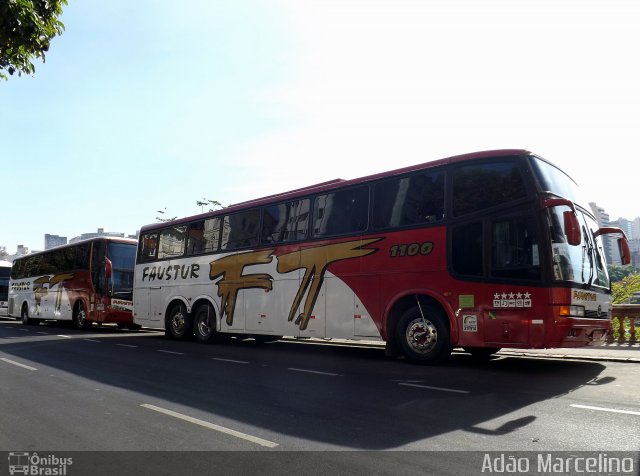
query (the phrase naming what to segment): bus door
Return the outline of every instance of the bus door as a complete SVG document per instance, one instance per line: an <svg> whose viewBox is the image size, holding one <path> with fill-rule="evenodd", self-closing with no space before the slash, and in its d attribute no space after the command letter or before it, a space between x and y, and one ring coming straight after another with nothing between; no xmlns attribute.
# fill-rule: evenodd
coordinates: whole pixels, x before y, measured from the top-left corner
<svg viewBox="0 0 640 476"><path fill-rule="evenodd" d="M546 295L540 286L542 275L539 234L534 216L522 211L518 213L510 212L506 214L492 217L489 221L490 245L490 262L489 270L491 279L501 281L488 286L490 307L484 316L484 330L486 343L511 344L530 344L532 328L537 331L542 329L542 318L539 311L543 302L546 302Z"/></svg>
<svg viewBox="0 0 640 476"><path fill-rule="evenodd" d="M101 317L106 309L108 301L107 297L108 291L108 286L106 272L106 254L105 243L101 241L96 241L92 243L91 260L91 278L94 292L91 295L89 306L90 306L91 320L103 320Z"/></svg>

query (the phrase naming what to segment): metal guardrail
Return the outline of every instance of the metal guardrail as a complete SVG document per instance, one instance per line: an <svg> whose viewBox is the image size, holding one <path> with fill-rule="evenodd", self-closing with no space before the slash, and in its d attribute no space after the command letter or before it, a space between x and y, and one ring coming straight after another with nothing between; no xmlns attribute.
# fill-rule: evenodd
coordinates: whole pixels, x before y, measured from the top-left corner
<svg viewBox="0 0 640 476"><path fill-rule="evenodd" d="M634 344L640 342L640 304L614 304L612 315L612 331L607 338L607 342L611 343L618 342L616 343Z"/></svg>

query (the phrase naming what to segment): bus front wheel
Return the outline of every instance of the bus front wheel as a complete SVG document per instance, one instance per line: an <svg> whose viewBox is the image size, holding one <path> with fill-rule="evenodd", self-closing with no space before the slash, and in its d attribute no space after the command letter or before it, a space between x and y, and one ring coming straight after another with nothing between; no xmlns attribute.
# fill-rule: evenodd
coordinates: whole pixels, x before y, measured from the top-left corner
<svg viewBox="0 0 640 476"><path fill-rule="evenodd" d="M214 308L209 304L201 304L196 310L194 314L195 335L198 342L203 343L210 343L214 341L216 336L216 318Z"/></svg>
<svg viewBox="0 0 640 476"><path fill-rule="evenodd" d="M407 358L413 362L426 363L435 363L445 359L451 354L451 346L449 340L449 330L443 314L436 306L426 304L409 308L401 317L396 328L396 339Z"/></svg>
<svg viewBox="0 0 640 476"><path fill-rule="evenodd" d="M185 305L182 303L177 303L172 305L167 316L166 335L171 338L177 340L185 340L191 337L193 329L192 326L192 321L187 312Z"/></svg>

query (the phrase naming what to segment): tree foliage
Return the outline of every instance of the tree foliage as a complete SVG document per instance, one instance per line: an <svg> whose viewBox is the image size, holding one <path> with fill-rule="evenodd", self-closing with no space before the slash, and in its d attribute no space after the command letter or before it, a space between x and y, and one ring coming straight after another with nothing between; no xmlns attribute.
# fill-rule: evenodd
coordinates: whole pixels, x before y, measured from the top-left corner
<svg viewBox="0 0 640 476"><path fill-rule="evenodd" d="M612 296L614 304L619 304L627 302L632 295L637 292L640 292L640 274L636 273L637 274L631 274L623 278L622 280L612 283Z"/></svg>
<svg viewBox="0 0 640 476"><path fill-rule="evenodd" d="M49 49L51 40L57 35L63 34L64 25L58 18L62 12L62 7L67 4L67 0L0 0L0 78L7 79L6 71L11 75L33 74L36 70L32 61L38 58L45 62L45 54Z"/></svg>
<svg viewBox="0 0 640 476"><path fill-rule="evenodd" d="M608 272L611 282L614 283L622 280L626 277L633 274L637 273L638 271L637 269L631 266L608 265Z"/></svg>
<svg viewBox="0 0 640 476"><path fill-rule="evenodd" d="M204 207L209 207L209 212L213 211L217 208L226 208L221 203L216 200L213 200L205 198L196 201L196 205L201 207L201 211L204 212Z"/></svg>

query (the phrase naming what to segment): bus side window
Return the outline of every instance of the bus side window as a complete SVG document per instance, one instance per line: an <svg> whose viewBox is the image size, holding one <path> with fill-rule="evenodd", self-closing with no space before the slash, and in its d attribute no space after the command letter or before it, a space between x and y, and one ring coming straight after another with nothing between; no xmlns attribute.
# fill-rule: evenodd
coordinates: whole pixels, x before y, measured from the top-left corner
<svg viewBox="0 0 640 476"><path fill-rule="evenodd" d="M541 276L539 249L535 225L532 217L524 216L499 218L493 221L491 228L492 237L491 252L491 276L499 278L528 279L540 280Z"/></svg>
<svg viewBox="0 0 640 476"><path fill-rule="evenodd" d="M339 191L317 196L314 202L313 233L315 237L347 234L364 231L368 227L369 188L365 186Z"/></svg>
<svg viewBox="0 0 640 476"><path fill-rule="evenodd" d="M482 222L478 221L456 227L452 230L451 261L453 269L456 273L471 276L483 276L483 227Z"/></svg>
<svg viewBox="0 0 640 476"><path fill-rule="evenodd" d="M203 252L204 248L204 219L196 222L189 224L188 232L187 245L187 254L190 255L199 254Z"/></svg>
<svg viewBox="0 0 640 476"><path fill-rule="evenodd" d="M527 196L527 188L517 163L514 160L481 164L464 165L454 169L452 194L453 216L459 216L476 212L523 198Z"/></svg>
<svg viewBox="0 0 640 476"><path fill-rule="evenodd" d="M140 261L145 262L152 261L156 259L157 248L158 238L158 233L149 233L142 236L142 247L140 257Z"/></svg>
<svg viewBox="0 0 640 476"><path fill-rule="evenodd" d="M307 233L310 201L309 198L291 202L268 206L263 209L263 214L261 238L262 242L266 244L288 242L306 239Z"/></svg>
<svg viewBox="0 0 640 476"><path fill-rule="evenodd" d="M374 189L373 223L376 229L384 229L430 223L441 221L444 216L444 172L415 174L407 177L397 178L378 183Z"/></svg>
<svg viewBox="0 0 640 476"><path fill-rule="evenodd" d="M185 239L186 226L174 226L163 229L160 233L160 239L158 249L158 259L177 257L182 256L185 250L185 245L186 237Z"/></svg>
<svg viewBox="0 0 640 476"><path fill-rule="evenodd" d="M225 216L221 249L230 250L250 246L254 246L258 244L259 237L260 209L251 209Z"/></svg>

